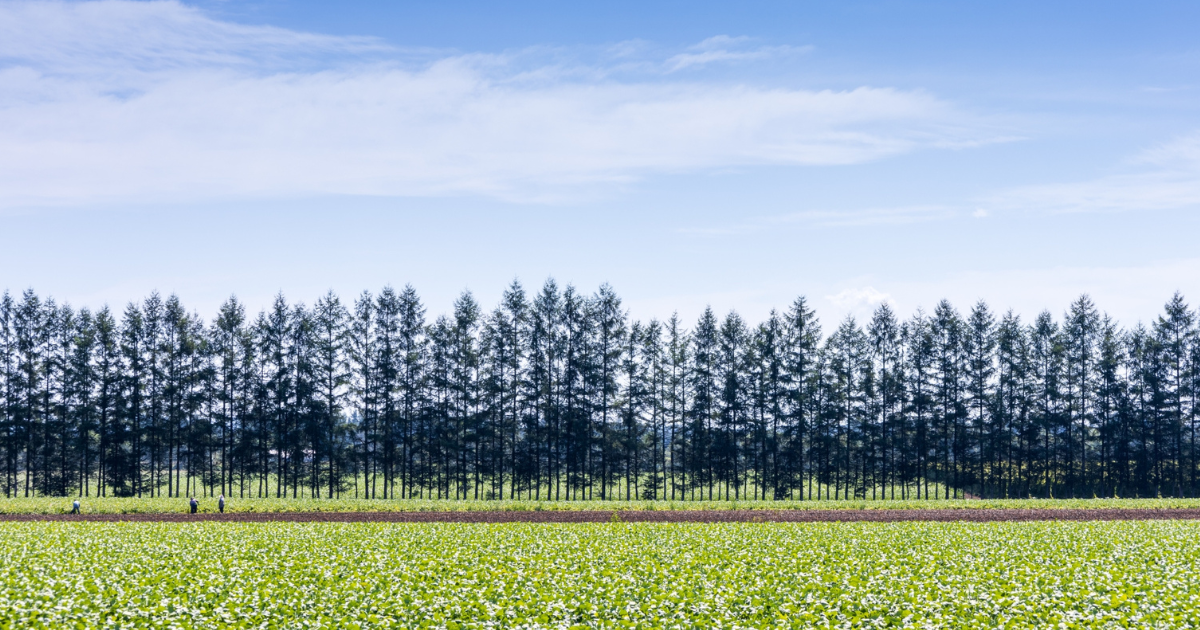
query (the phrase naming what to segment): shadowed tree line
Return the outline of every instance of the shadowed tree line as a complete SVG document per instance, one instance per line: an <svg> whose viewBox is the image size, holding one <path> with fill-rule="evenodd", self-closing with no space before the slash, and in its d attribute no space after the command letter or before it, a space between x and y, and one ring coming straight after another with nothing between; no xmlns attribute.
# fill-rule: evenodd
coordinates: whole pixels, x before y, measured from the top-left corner
<svg viewBox="0 0 1200 630"><path fill-rule="evenodd" d="M1123 329L1082 296L1057 320L1047 311L1028 322L978 303L964 315L945 302L902 321L885 303L864 326L848 317L826 335L803 297L756 325L708 310L690 327L677 319L632 321L608 285L590 296L549 281L532 296L514 282L491 313L464 292L450 314L430 319L412 287L363 294L346 304L331 292L308 307L279 298L254 317L233 297L206 323L174 297L152 296L121 311L74 309L30 292L0 297L0 452L4 495L180 496L184 495L572 499L770 499L1196 495L1200 342L1196 316L1177 293L1152 323Z"/></svg>

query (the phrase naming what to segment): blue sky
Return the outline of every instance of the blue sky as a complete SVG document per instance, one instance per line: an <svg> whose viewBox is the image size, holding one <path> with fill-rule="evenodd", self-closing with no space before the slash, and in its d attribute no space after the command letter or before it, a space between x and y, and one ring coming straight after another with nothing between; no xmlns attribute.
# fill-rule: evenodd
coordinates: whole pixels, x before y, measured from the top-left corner
<svg viewBox="0 0 1200 630"><path fill-rule="evenodd" d="M411 282L437 313L466 288L490 306L513 277L535 289L548 275L588 290L609 281L636 317L695 316L707 305L757 318L806 294L829 325L848 314L862 318L884 300L906 314L946 297L964 310L979 298L1030 317L1045 307L1057 314L1084 291L1125 324L1153 318L1174 290L1200 296L1200 49L1196 3L1016 2L607 3L303 2L0 2L0 287L32 288L76 305L120 304L153 291L175 292L206 317L232 292L256 308L279 292L307 302L331 288L345 296Z"/></svg>

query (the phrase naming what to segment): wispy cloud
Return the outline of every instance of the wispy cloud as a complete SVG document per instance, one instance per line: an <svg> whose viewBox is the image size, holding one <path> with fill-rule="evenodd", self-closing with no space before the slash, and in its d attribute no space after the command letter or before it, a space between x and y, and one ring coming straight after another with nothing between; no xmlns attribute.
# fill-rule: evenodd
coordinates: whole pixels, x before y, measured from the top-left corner
<svg viewBox="0 0 1200 630"><path fill-rule="evenodd" d="M178 2L0 3L0 206L325 194L385 195L479 195L529 201L575 199L658 172L682 172L734 166L856 164L925 148L972 146L1000 139L986 124L928 93L876 87L817 91L697 81L663 81L662 74L617 80L593 68L531 63L519 52L502 55L453 55L397 50L375 39L334 37L222 22ZM678 67L772 53L731 38L714 38L666 64Z"/></svg>
<svg viewBox="0 0 1200 630"><path fill-rule="evenodd" d="M174 2L147 2L120 0L105 0L94 2L59 2L21 1L0 3L0 60L53 73L95 72L105 68L123 73L186 67L235 66L245 68L278 64L293 65L298 61L331 54L357 55L395 50L376 38L327 36L268 26L250 26L210 19L202 11Z"/></svg>
<svg viewBox="0 0 1200 630"><path fill-rule="evenodd" d="M828 301L844 309L850 309L860 307L873 307L885 303L893 302L891 296L872 287L868 286L859 288L849 288L833 295L825 296Z"/></svg>
<svg viewBox="0 0 1200 630"><path fill-rule="evenodd" d="M937 205L916 205L912 206L883 207L841 210L820 210L799 212L771 218L769 222L773 224L800 223L831 227L849 227L879 225L902 225L951 218L960 215L960 211L952 207Z"/></svg>
<svg viewBox="0 0 1200 630"><path fill-rule="evenodd" d="M750 38L721 35L706 39L688 50L669 57L664 64L670 73L688 68L708 65L713 63L755 61L786 55L802 54L812 50L813 46L750 46L754 42Z"/></svg>
<svg viewBox="0 0 1200 630"><path fill-rule="evenodd" d="M950 206L932 205L907 206L828 210L809 210L779 215L751 218L735 224L720 226L680 228L679 233L703 236L724 236L759 233L792 224L819 227L855 227L889 225L902 225L954 218L963 214L963 210ZM978 209L972 216L980 217Z"/></svg>
<svg viewBox="0 0 1200 630"><path fill-rule="evenodd" d="M1101 212L1180 209L1200 205L1200 133L1193 133L1152 148L1134 157L1116 173L1090 180L1018 188L981 199L984 205L999 209L1021 209L1060 212Z"/></svg>

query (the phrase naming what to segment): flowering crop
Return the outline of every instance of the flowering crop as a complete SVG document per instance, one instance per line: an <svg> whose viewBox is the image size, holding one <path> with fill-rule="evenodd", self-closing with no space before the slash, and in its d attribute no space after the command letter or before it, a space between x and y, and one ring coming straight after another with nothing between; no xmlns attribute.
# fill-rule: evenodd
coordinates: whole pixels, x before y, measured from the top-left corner
<svg viewBox="0 0 1200 630"><path fill-rule="evenodd" d="M1188 627L1200 623L1200 522L1157 521L1056 523L638 524L452 524L0 523L0 628L187 628L408 627L459 628L1010 627Z"/></svg>
<svg viewBox="0 0 1200 630"><path fill-rule="evenodd" d="M226 511L233 513L326 512L385 512L408 511L431 512L485 511L626 510L819 510L970 509L1156 509L1200 508L1200 499L1172 498L1135 499L1085 499L903 500L772 500L602 501L398 499L374 499L248 498L228 497ZM81 511L86 514L181 513L188 511L188 500L184 498L142 498L86 497L81 499ZM33 498L0 498L0 514L60 514L69 512L74 497L37 497ZM200 497L199 512L217 513L217 503L214 497Z"/></svg>

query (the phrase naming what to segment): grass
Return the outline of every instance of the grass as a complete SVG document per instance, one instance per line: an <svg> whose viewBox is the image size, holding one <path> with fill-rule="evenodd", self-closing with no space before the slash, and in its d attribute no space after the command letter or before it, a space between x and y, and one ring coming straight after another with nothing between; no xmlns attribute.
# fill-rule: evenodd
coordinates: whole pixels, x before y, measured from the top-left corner
<svg viewBox="0 0 1200 630"><path fill-rule="evenodd" d="M1025 628L1190 627L1200 617L1200 522L1027 523L678 524L492 525L436 524L312 524L0 523L0 628L384 628L757 628L998 627Z"/></svg>
<svg viewBox="0 0 1200 630"><path fill-rule="evenodd" d="M401 499L397 500L339 499L247 499L229 498L226 511L258 513L281 512L383 512L406 511L476 511L491 510L514 511L565 510L718 510L736 509L767 510L789 509L794 510L824 509L853 510L926 509L1018 509L1063 508L1087 509L1104 508L1200 508L1200 499L1087 499L919 500L765 501L494 501ZM187 498L82 498L82 513L108 514L184 512L188 510ZM48 514L69 512L73 498L38 498L0 498L0 514ZM217 512L216 499L200 499L200 512Z"/></svg>

